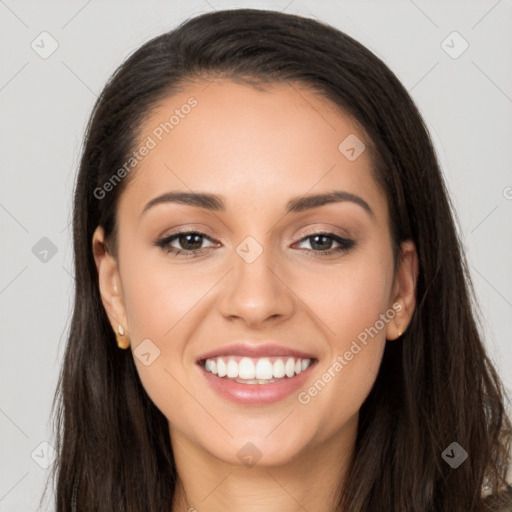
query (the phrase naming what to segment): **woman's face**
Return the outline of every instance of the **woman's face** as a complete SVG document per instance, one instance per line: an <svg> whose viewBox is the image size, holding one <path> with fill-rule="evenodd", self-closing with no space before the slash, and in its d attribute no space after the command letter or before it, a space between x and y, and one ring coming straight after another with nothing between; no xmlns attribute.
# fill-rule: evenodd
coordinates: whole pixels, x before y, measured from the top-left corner
<svg viewBox="0 0 512 512"><path fill-rule="evenodd" d="M412 311L414 273L406 265L394 276L386 198L370 174L371 162L364 133L347 117L340 115L328 101L294 85L276 85L261 91L225 80L193 85L164 101L146 120L137 150L133 179L121 196L118 208L118 261L96 251L103 301L116 331L120 322L129 336L137 370L148 395L168 419L173 444L186 445L228 463L282 464L327 444L354 439L359 409L375 381L386 340L398 337L394 319L403 332ZM243 383L224 375L224 371L244 376ZM99 227L94 237L96 248L103 237ZM170 238L180 231L196 233ZM331 200L311 198L328 194Z"/></svg>

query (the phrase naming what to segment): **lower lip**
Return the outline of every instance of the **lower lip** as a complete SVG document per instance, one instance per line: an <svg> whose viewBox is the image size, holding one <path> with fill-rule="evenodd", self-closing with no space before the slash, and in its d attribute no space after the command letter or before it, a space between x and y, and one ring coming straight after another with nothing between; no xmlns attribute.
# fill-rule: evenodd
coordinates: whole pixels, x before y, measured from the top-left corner
<svg viewBox="0 0 512 512"><path fill-rule="evenodd" d="M309 377L311 370L316 365L316 360L311 362L307 369L291 378L284 378L276 382L267 384L244 384L233 381L226 378L221 378L205 370L203 366L199 365L201 372L207 381L218 394L227 399L238 404L249 405L265 405L275 403L287 397L299 389Z"/></svg>

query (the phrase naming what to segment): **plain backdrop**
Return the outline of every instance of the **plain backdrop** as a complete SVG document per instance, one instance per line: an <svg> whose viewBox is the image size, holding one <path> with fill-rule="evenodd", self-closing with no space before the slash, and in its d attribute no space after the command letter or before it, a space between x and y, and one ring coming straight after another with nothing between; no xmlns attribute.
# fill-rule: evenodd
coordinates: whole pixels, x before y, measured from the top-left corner
<svg viewBox="0 0 512 512"><path fill-rule="evenodd" d="M412 95L432 135L457 214L461 234L482 313L487 347L509 391L512 387L512 168L512 1L502 0L460 2L415 0L389 1L293 1L230 2L218 0L170 1L38 1L0 0L0 130L1 152L0 224L1 228L0 279L0 436L0 511L36 511L52 456L52 429L49 415L69 326L73 287L70 215L72 193L85 125L95 100L110 75L127 56L150 38L169 30L189 17L216 9L240 7L263 8L316 17L348 33L371 49L393 70ZM51 502L42 509L52 510Z"/></svg>

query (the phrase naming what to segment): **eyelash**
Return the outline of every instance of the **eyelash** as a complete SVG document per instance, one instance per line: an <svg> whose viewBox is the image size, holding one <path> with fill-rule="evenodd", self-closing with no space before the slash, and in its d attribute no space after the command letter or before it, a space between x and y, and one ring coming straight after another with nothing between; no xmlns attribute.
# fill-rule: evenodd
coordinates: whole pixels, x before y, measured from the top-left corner
<svg viewBox="0 0 512 512"><path fill-rule="evenodd" d="M197 231L182 231L160 239L153 244L159 247L168 254L172 254L176 256L183 254L184 257L188 258L200 256L209 250L209 248L205 248L193 250L179 249L171 246L170 244L181 236L192 235L198 235L204 239L213 240L205 234ZM333 240L339 244L338 248L321 251L316 251L312 249L302 249L313 253L317 255L325 256L337 253L344 253L350 250L356 245L354 241L340 236L333 233L318 231L310 234L300 239L299 243L317 236L322 236Z"/></svg>

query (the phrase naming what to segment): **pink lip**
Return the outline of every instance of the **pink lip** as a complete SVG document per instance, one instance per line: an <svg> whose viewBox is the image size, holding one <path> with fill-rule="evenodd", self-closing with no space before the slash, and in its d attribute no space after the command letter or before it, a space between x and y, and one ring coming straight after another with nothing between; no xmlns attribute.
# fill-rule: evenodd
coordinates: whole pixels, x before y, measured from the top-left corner
<svg viewBox="0 0 512 512"><path fill-rule="evenodd" d="M268 384L244 384L235 382L223 377L221 378L211 373L206 371L202 365L198 365L203 376L210 385L218 394L234 403L245 405L266 405L275 403L285 398L300 388L310 376L312 368L316 365L317 360L313 360L307 369L291 378L286 377L276 382Z"/></svg>
<svg viewBox="0 0 512 512"><path fill-rule="evenodd" d="M204 354L197 359L197 363L206 359L228 355L252 357L255 358L270 356L288 356L303 359L315 359L314 355L274 344L260 344L239 343L216 349Z"/></svg>

